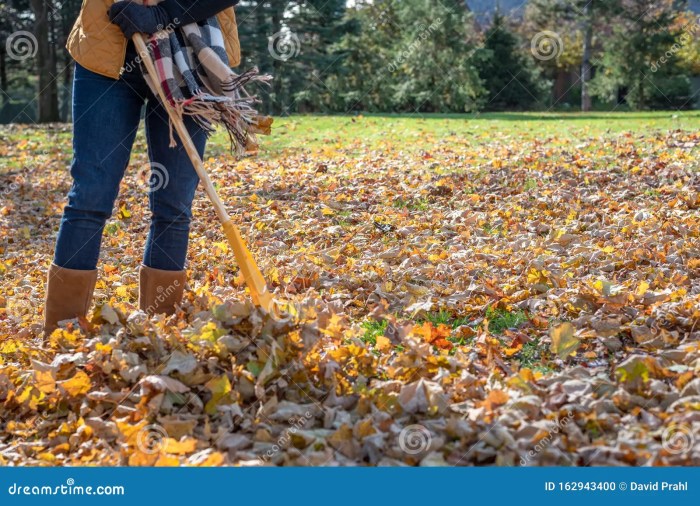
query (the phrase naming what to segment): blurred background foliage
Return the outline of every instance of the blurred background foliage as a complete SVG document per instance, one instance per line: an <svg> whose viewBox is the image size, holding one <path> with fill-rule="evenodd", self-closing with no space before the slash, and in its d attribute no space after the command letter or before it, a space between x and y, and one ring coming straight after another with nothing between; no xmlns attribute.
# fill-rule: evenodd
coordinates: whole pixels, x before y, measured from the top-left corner
<svg viewBox="0 0 700 506"><path fill-rule="evenodd" d="M452 0L242 0L236 8L244 60L241 67L257 66L276 77L270 88L258 90L267 112L282 115L295 113L353 113L362 111L380 113L429 113L538 110L688 109L697 107L700 90L700 0ZM81 5L81 0L7 0L0 4L0 123L70 121L72 62L63 46ZM28 54L18 56L20 32L30 32L34 38Z"/></svg>

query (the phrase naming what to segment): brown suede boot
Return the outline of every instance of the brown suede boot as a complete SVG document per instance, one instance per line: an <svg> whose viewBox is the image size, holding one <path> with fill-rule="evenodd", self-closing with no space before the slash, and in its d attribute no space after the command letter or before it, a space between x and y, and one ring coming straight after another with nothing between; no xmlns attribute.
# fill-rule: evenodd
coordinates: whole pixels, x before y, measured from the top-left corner
<svg viewBox="0 0 700 506"><path fill-rule="evenodd" d="M186 273L184 270L180 271L169 271L151 268L143 265L140 267L139 280L139 308L150 315L165 313L168 315L174 314L176 305L181 303L186 279Z"/></svg>
<svg viewBox="0 0 700 506"><path fill-rule="evenodd" d="M44 314L44 335L48 336L57 328L60 321L86 316L91 302L97 278L97 270L78 270L63 268L51 263L48 274Z"/></svg>

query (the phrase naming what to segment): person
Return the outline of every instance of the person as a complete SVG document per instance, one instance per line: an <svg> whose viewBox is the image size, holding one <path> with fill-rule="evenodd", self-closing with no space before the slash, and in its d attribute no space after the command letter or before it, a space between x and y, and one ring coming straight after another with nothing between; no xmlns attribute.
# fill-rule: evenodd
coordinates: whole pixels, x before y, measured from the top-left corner
<svg viewBox="0 0 700 506"><path fill-rule="evenodd" d="M71 167L72 184L60 224L53 260L48 270L44 316L44 332L47 336L64 320L85 316L88 312L96 282L102 234L107 219L111 216L121 180L126 170L144 106L145 110L145 127L151 171L151 186L148 193L151 222L139 275L139 308L150 314L172 314L182 298L185 282L185 264L192 211L191 206L199 180L191 161L175 133L176 148L169 147L171 136L167 112L150 90L138 65L139 57L131 38L134 33L149 35L163 29L172 29L215 16L221 29L230 67L240 63L240 49L233 7L239 0L172 0L141 2L102 0L85 0L67 42L67 49L75 61L72 110L73 124L73 156ZM207 133L190 117L185 117L185 124L200 155L204 153Z"/></svg>

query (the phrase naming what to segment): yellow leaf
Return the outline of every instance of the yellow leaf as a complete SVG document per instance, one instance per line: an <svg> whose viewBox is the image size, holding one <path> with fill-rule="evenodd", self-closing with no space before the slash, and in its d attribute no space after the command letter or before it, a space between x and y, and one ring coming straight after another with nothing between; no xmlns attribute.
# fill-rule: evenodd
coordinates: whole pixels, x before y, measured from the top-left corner
<svg viewBox="0 0 700 506"><path fill-rule="evenodd" d="M362 438L369 436L377 432L372 423L372 420L369 418L367 418L356 424L354 428L354 432L356 433L357 437Z"/></svg>
<svg viewBox="0 0 700 506"><path fill-rule="evenodd" d="M572 324L568 322L565 322L553 328L550 331L551 342L550 351L558 355L562 359L566 358L577 350L580 345L580 340L574 336L575 329Z"/></svg>
<svg viewBox="0 0 700 506"><path fill-rule="evenodd" d="M176 457L161 454L158 459L154 464L155 467L176 467L180 465L179 459Z"/></svg>
<svg viewBox="0 0 700 506"><path fill-rule="evenodd" d="M71 331L64 329L59 328L53 331L49 338L51 345L57 347L63 345L75 345L81 338L79 330L75 330Z"/></svg>
<svg viewBox="0 0 700 506"><path fill-rule="evenodd" d="M163 453L184 455L185 454L194 452L197 444L197 440L193 438L186 438L180 441L170 438L164 440Z"/></svg>
<svg viewBox="0 0 700 506"><path fill-rule="evenodd" d="M10 354L14 353L19 349L18 345L18 341L10 339L4 342L0 345L0 353L5 354Z"/></svg>
<svg viewBox="0 0 700 506"><path fill-rule="evenodd" d="M46 452L42 452L37 455L37 459L38 457L39 459L50 463L54 463L56 460L56 456L53 454Z"/></svg>
<svg viewBox="0 0 700 506"><path fill-rule="evenodd" d="M205 412L208 414L215 414L217 405L225 398L226 398L231 391L231 385L228 378L225 374L217 378L213 378L204 385L212 392L212 398L207 403L205 407Z"/></svg>
<svg viewBox="0 0 700 506"><path fill-rule="evenodd" d="M129 294L129 290L127 286L123 285L116 288L115 293L118 297L123 298L127 298Z"/></svg>
<svg viewBox="0 0 700 506"><path fill-rule="evenodd" d="M385 352L383 351L388 351L391 347L391 340L383 335L379 335L377 336L376 337L376 342L375 347L380 351Z"/></svg>
<svg viewBox="0 0 700 506"><path fill-rule="evenodd" d="M96 351L102 352L105 353L110 353L113 349L111 345L107 344L97 343L95 346Z"/></svg>
<svg viewBox="0 0 700 506"><path fill-rule="evenodd" d="M228 253L229 249L228 243L224 241L220 241L222 242L217 242L213 243L213 246L217 248L224 254Z"/></svg>
<svg viewBox="0 0 700 506"><path fill-rule="evenodd" d="M220 337L226 334L227 332L226 330L219 328L215 322L210 322L205 325L202 328L199 335L195 336L199 339L214 342Z"/></svg>
<svg viewBox="0 0 700 506"><path fill-rule="evenodd" d="M532 388L529 384L535 381L535 379L532 370L528 368L522 368L518 374L513 376L507 380L508 386L515 388L528 392L532 392Z"/></svg>
<svg viewBox="0 0 700 506"><path fill-rule="evenodd" d="M136 445L137 441L138 434L141 429L149 423L144 421L138 424L133 425L121 420L117 420L116 424L119 431L122 435L127 443L127 444Z"/></svg>
<svg viewBox="0 0 700 506"><path fill-rule="evenodd" d="M36 388L43 392L48 394L54 392L56 387L56 382L52 375L51 371L41 371L37 370L34 374L35 378L35 384Z"/></svg>
<svg viewBox="0 0 700 506"><path fill-rule="evenodd" d="M640 297L644 296L644 295L650 287L649 283L645 282L647 281L642 281L639 286L636 292L636 296Z"/></svg>
<svg viewBox="0 0 700 506"><path fill-rule="evenodd" d="M273 267L267 274L267 279L272 283L278 284L280 281L279 271L278 269Z"/></svg>
<svg viewBox="0 0 700 506"><path fill-rule="evenodd" d="M122 204L120 208L119 207L118 217L119 219L123 219L130 218L131 216L131 212L127 209L125 204Z"/></svg>
<svg viewBox="0 0 700 506"><path fill-rule="evenodd" d="M129 466L136 467L152 466L156 463L159 458L159 453L145 453L137 449L129 457L128 462Z"/></svg>
<svg viewBox="0 0 700 506"><path fill-rule="evenodd" d="M69 395L74 397L76 396L83 395L90 391L92 384L87 374L82 371L78 371L73 377L60 383L62 387Z"/></svg>
<svg viewBox="0 0 700 506"><path fill-rule="evenodd" d="M539 284L547 284L549 280L548 277L549 272L545 270L539 270L535 268L530 268L529 273L528 271L527 277L528 283L532 285Z"/></svg>
<svg viewBox="0 0 700 506"><path fill-rule="evenodd" d="M521 351L523 347L523 342L519 342L515 345L517 346L505 348L504 352L507 357L510 357L516 354Z"/></svg>

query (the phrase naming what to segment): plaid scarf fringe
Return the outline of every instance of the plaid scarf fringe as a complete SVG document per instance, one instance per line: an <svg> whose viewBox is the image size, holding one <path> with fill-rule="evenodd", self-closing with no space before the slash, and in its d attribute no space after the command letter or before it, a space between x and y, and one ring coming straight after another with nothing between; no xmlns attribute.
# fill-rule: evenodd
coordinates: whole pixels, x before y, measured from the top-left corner
<svg viewBox="0 0 700 506"><path fill-rule="evenodd" d="M261 102L256 96L248 94L243 86L253 83L265 86L271 80L271 76L260 75L256 66L239 75L234 75L225 85L227 89L227 96L214 96L202 91L191 98L175 99L169 97L170 105L178 117L191 116L207 134L213 133L217 125L222 127L226 130L232 150L239 155L258 147L257 134L269 135L272 119L258 113L255 106ZM170 124L170 147L176 147L176 143L171 119Z"/></svg>
<svg viewBox="0 0 700 506"><path fill-rule="evenodd" d="M148 84L155 96L159 96L158 87L162 89L171 110L181 119L185 116L191 116L210 135L218 124L227 130L232 151L241 154L257 147L256 134L269 135L272 119L259 114L255 107L261 100L246 91L245 86L267 85L273 77L260 74L256 67L239 74L233 72L229 65L223 34L215 16L203 21L182 26L176 29L168 28L153 34L146 43L156 70L156 76L150 76L142 64L142 71ZM171 118L170 123L170 146L175 148L176 144ZM153 5L163 0L134 0L143 4ZM157 79L159 87L155 85L152 79Z"/></svg>

